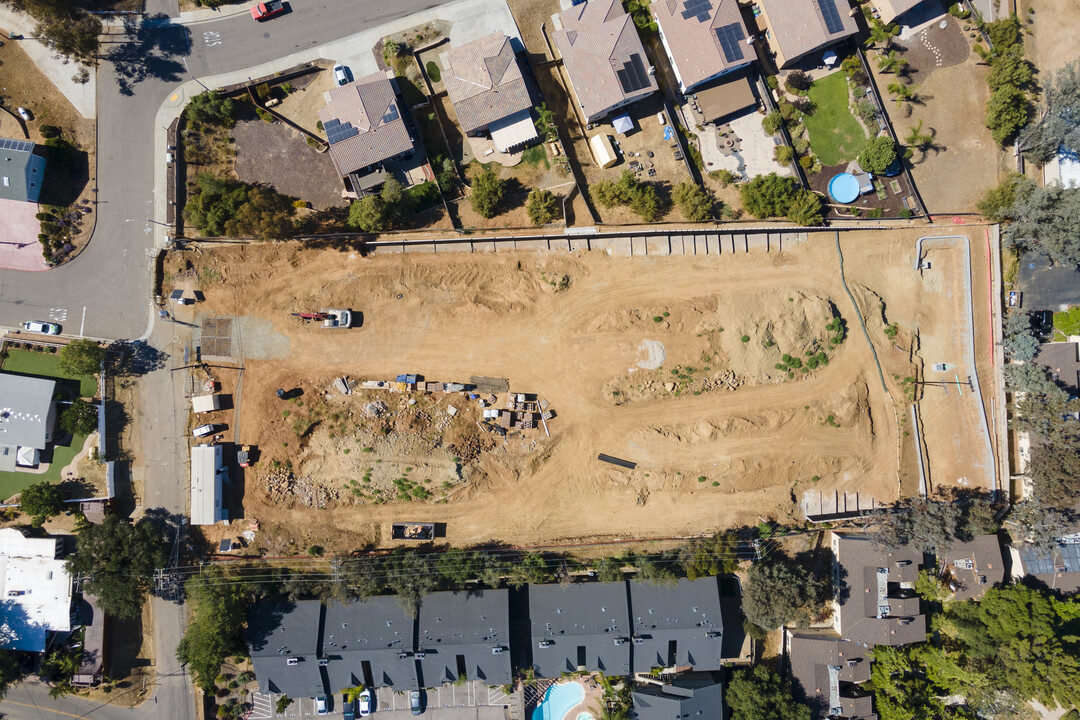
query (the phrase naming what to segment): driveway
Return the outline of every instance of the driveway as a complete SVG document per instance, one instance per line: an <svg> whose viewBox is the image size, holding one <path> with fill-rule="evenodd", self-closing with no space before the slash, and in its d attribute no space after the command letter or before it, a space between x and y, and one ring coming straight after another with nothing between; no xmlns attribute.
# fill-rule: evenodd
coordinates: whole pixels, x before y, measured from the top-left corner
<svg viewBox="0 0 1080 720"><path fill-rule="evenodd" d="M47 269L43 262L42 247L37 237L40 231L40 222L35 218L38 211L38 204L14 200L0 199L0 268L4 268L32 272L39 272Z"/></svg>

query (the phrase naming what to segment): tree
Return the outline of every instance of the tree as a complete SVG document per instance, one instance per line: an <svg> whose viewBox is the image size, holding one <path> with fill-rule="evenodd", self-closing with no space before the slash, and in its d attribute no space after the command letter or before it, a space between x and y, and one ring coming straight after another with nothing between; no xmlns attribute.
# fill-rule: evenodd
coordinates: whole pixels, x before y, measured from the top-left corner
<svg viewBox="0 0 1080 720"><path fill-rule="evenodd" d="M773 111L764 117L762 121L763 128L768 135L776 135L780 130L783 125L784 121L782 114L778 111Z"/></svg>
<svg viewBox="0 0 1080 720"><path fill-rule="evenodd" d="M657 222L663 215L662 204L655 187L651 182L637 186L631 195L630 208L645 222Z"/></svg>
<svg viewBox="0 0 1080 720"><path fill-rule="evenodd" d="M1039 119L1022 134L1020 144L1022 150L1037 162L1043 162L1053 156L1062 148L1073 153L1080 153L1080 115L1075 110L1080 104L1080 60L1075 60L1056 73L1045 86Z"/></svg>
<svg viewBox="0 0 1080 720"><path fill-rule="evenodd" d="M896 50L891 50L886 54L882 54L877 57L879 70L884 73L895 74L899 73L902 69L908 66L908 61L898 56Z"/></svg>
<svg viewBox="0 0 1080 720"><path fill-rule="evenodd" d="M1033 75L1033 69L1030 63L1025 59L1023 45L1013 45L995 57L986 79L989 88L994 91L1006 86L1010 86L1018 89L1026 86L1031 82Z"/></svg>
<svg viewBox="0 0 1080 720"><path fill-rule="evenodd" d="M726 533L718 533L711 537L696 539L680 550L679 559L688 578L692 580L704 577L730 573L734 571L738 562L734 551L735 539Z"/></svg>
<svg viewBox="0 0 1080 720"><path fill-rule="evenodd" d="M1032 333L1030 313L1022 311L1012 310L1007 313L1003 328L1004 347L1012 359L1027 362L1033 359L1037 353L1039 343Z"/></svg>
<svg viewBox="0 0 1080 720"><path fill-rule="evenodd" d="M102 25L99 19L70 0L12 0L8 3L17 10L27 13L37 21L33 35L59 55L87 66L93 66L96 62L98 47L98 39L102 32Z"/></svg>
<svg viewBox="0 0 1080 720"><path fill-rule="evenodd" d="M473 209L482 217L489 219L495 216L499 211L505 192L505 181L501 179L493 168L485 167L476 177L473 182L470 200Z"/></svg>
<svg viewBox="0 0 1080 720"><path fill-rule="evenodd" d="M58 486L44 480L33 484L24 489L20 495L19 506L20 511L31 516L33 527L39 527L48 519L64 512L63 496Z"/></svg>
<svg viewBox="0 0 1080 720"><path fill-rule="evenodd" d="M1028 122L1030 111L1028 96L1020 89L1011 85L1004 85L993 91L987 103L985 124L992 132L993 138L998 144L1003 146L1009 143Z"/></svg>
<svg viewBox="0 0 1080 720"><path fill-rule="evenodd" d="M714 201L707 191L695 183L684 181L678 184L674 189L673 195L675 202L683 216L690 222L703 222L711 218Z"/></svg>
<svg viewBox="0 0 1080 720"><path fill-rule="evenodd" d="M1080 189L1062 187L1056 183L1026 190L1027 185L1017 185L1017 198L1009 212L1012 223L1005 228L1004 239L1007 245L1029 248L1049 255L1055 262L1065 265L1080 265L1080 236L1074 231L1080 218Z"/></svg>
<svg viewBox="0 0 1080 720"><path fill-rule="evenodd" d="M378 195L368 195L351 203L347 223L351 227L363 232L378 233L386 229L388 216L386 205Z"/></svg>
<svg viewBox="0 0 1080 720"><path fill-rule="evenodd" d="M233 577L218 567L212 567L193 577L185 584L187 600L193 616L177 648L177 658L190 669L195 683L207 693L214 692L215 678L221 673L221 667L229 656L243 652L241 632L245 624L247 609L252 599L252 588L238 577Z"/></svg>
<svg viewBox="0 0 1080 720"><path fill-rule="evenodd" d="M732 674L728 687L725 700L732 711L732 720L811 720L811 708L795 701L788 681L782 679L763 665L756 665L752 668L740 669Z"/></svg>
<svg viewBox="0 0 1080 720"><path fill-rule="evenodd" d="M909 127L909 131L904 140L904 144L921 151L923 158L933 145L934 138L936 133L932 127L928 132L923 132L924 121L921 118L916 126Z"/></svg>
<svg viewBox="0 0 1080 720"><path fill-rule="evenodd" d="M809 570L793 561L785 555L774 555L758 561L751 566L743 596L743 610L746 620L769 632L791 622L803 627L808 626L818 611L822 601L821 585Z"/></svg>
<svg viewBox="0 0 1080 720"><path fill-rule="evenodd" d="M780 144L774 147L774 158L776 162L782 165L790 164L794 158L794 149L787 145Z"/></svg>
<svg viewBox="0 0 1080 720"><path fill-rule="evenodd" d="M196 121L231 129L235 124L233 100L220 96L217 91L212 90L193 96L185 110L185 117L190 121Z"/></svg>
<svg viewBox="0 0 1080 720"><path fill-rule="evenodd" d="M1035 189L1037 183L1014 171L1007 174L998 186L987 191L977 205L979 212L992 222L1003 222L1013 218L1014 206Z"/></svg>
<svg viewBox="0 0 1080 720"><path fill-rule="evenodd" d="M20 682L24 675L22 666L14 652L4 649L0 649L0 701L4 698L9 690Z"/></svg>
<svg viewBox="0 0 1080 720"><path fill-rule="evenodd" d="M785 82L785 88L793 94L807 91L813 84L813 78L807 73L801 70L795 69L788 72Z"/></svg>
<svg viewBox="0 0 1080 720"><path fill-rule="evenodd" d="M206 172L197 174L195 185L189 192L188 201L185 206L185 219L203 234L210 236L253 236L266 240L282 240L291 237L295 229L292 220L295 210L292 199L267 187L252 185L236 180L216 177Z"/></svg>
<svg viewBox="0 0 1080 720"><path fill-rule="evenodd" d="M623 570L624 563L621 559L613 557L604 557L598 561L595 568L600 582L617 582L624 579Z"/></svg>
<svg viewBox="0 0 1080 720"><path fill-rule="evenodd" d="M94 341L86 339L77 339L70 342L59 351L58 369L66 375L75 377L80 376L95 375L100 371L105 355L105 351L103 347Z"/></svg>
<svg viewBox="0 0 1080 720"><path fill-rule="evenodd" d="M805 226L815 226L823 224L822 204L820 196L810 191L801 190L789 207L786 215L788 220L798 225Z"/></svg>
<svg viewBox="0 0 1080 720"><path fill-rule="evenodd" d="M1021 544L1047 552L1056 549L1059 538L1076 532L1078 524L1076 514L1070 509L1062 509L1048 506L1036 498L1016 505L1010 515L1010 521L1016 528L1014 535Z"/></svg>
<svg viewBox="0 0 1080 720"><path fill-rule="evenodd" d="M526 211L531 221L537 225L549 224L559 217L559 206L556 197L547 189L535 189L529 193L526 203Z"/></svg>
<svg viewBox="0 0 1080 720"><path fill-rule="evenodd" d="M904 504L898 504L899 512L880 511L876 516L878 523L869 533L876 546L887 548L895 548L910 544L920 551L926 553L946 554L956 538L962 517L961 508L955 502L937 502L922 498L916 498Z"/></svg>
<svg viewBox="0 0 1080 720"><path fill-rule="evenodd" d="M630 203L636 190L639 186L640 182L631 170L624 170L616 183L609 180L602 180L595 184L592 189L593 194L599 204L607 209L620 205L626 205Z"/></svg>
<svg viewBox="0 0 1080 720"><path fill-rule="evenodd" d="M74 435L85 435L95 431L98 426L98 412L96 407L91 403L81 398L76 398L60 415L59 422L63 430Z"/></svg>
<svg viewBox="0 0 1080 720"><path fill-rule="evenodd" d="M535 125L538 134L547 142L554 142L558 140L557 131L554 122L553 113L544 102L539 107L535 107L536 117Z"/></svg>
<svg viewBox="0 0 1080 720"><path fill-rule="evenodd" d="M895 81L887 86L887 91L893 96L898 108L905 102L913 100L915 96L914 93L909 86L899 81Z"/></svg>
<svg viewBox="0 0 1080 720"><path fill-rule="evenodd" d="M100 525L88 524L78 531L76 552L66 561L70 574L81 574L85 577L84 590L98 596L102 612L121 618L128 619L138 617L150 586L153 573L168 561L168 547L161 531L145 518L133 524L110 513Z"/></svg>
<svg viewBox="0 0 1080 720"><path fill-rule="evenodd" d="M883 174L897 159L897 149L895 141L888 135L883 135L868 140L864 146L858 157L859 164L866 172L877 175Z"/></svg>
<svg viewBox="0 0 1080 720"><path fill-rule="evenodd" d="M869 36L865 43L865 47L880 47L884 50L888 50L891 45L893 37L899 32L899 28L891 25L886 25L879 20L873 19L869 26Z"/></svg>
<svg viewBox="0 0 1080 720"><path fill-rule="evenodd" d="M781 217L786 215L791 205L798 196L798 186L794 179L789 177L780 177L775 173L756 176L750 181L740 186L740 194L745 209L751 214L758 218Z"/></svg>
<svg viewBox="0 0 1080 720"><path fill-rule="evenodd" d="M1035 440L1031 445L1030 456L1027 472L1032 482L1034 499L1045 505L1062 508L1072 508L1080 496L1080 453L1073 438L1068 441L1057 438Z"/></svg>

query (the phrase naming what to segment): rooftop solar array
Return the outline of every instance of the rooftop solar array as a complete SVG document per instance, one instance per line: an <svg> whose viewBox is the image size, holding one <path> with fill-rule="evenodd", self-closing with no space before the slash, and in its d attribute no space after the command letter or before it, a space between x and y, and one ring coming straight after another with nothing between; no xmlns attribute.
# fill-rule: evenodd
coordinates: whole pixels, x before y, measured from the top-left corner
<svg viewBox="0 0 1080 720"><path fill-rule="evenodd" d="M624 65L622 69L615 71L624 92L628 94L647 88L650 84L649 76L646 70L640 54L634 53L629 56L629 60Z"/></svg>
<svg viewBox="0 0 1080 720"><path fill-rule="evenodd" d="M396 103L391 103L382 117L381 122L383 125L395 121L400 117L397 108Z"/></svg>
<svg viewBox="0 0 1080 720"><path fill-rule="evenodd" d="M1021 557L1026 571L1030 574L1051 574L1057 572L1059 567L1064 567L1066 572L1080 572L1080 544L1060 542L1055 551L1049 553L1032 549L1021 550Z"/></svg>
<svg viewBox="0 0 1080 720"><path fill-rule="evenodd" d="M836 5L836 0L816 0L818 6L829 33L832 34L842 32L844 27Z"/></svg>
<svg viewBox="0 0 1080 720"><path fill-rule="evenodd" d="M733 23L728 25L716 28L716 33L724 54L726 61L730 63L744 58L742 43L745 38L741 23Z"/></svg>
<svg viewBox="0 0 1080 720"><path fill-rule="evenodd" d="M328 140L331 145L335 144L343 140L356 136L360 132L349 122L342 122L336 118L331 120L324 125L324 129L327 134Z"/></svg>
<svg viewBox="0 0 1080 720"><path fill-rule="evenodd" d="M696 18L697 22L705 22L709 19L712 8L712 4L710 0L685 0L683 6L682 19Z"/></svg>
<svg viewBox="0 0 1080 720"><path fill-rule="evenodd" d="M25 152L31 152L35 145L31 142L22 140L6 139L0 139L0 150L9 150Z"/></svg>

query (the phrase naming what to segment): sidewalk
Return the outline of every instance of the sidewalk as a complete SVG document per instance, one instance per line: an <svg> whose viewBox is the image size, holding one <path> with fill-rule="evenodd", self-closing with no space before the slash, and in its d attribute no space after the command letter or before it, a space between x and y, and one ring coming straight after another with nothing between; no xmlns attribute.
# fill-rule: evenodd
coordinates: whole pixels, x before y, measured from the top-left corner
<svg viewBox="0 0 1080 720"><path fill-rule="evenodd" d="M28 15L14 11L9 6L0 4L0 27L14 34L22 35L23 39L17 41L30 58L85 119L96 119L96 72L91 72L89 81L84 84L75 83L72 78L78 68L76 64L66 63L32 35L37 22Z"/></svg>

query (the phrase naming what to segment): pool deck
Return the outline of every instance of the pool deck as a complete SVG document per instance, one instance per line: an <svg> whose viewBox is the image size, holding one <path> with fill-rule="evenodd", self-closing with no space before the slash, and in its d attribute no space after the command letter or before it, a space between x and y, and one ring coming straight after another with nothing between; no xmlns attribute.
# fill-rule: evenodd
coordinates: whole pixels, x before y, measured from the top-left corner
<svg viewBox="0 0 1080 720"><path fill-rule="evenodd" d="M568 710L561 720L575 720L580 713L587 712L595 718L599 717L602 704L603 690L593 678L582 678L576 681L583 685L585 689L585 696L582 701Z"/></svg>

